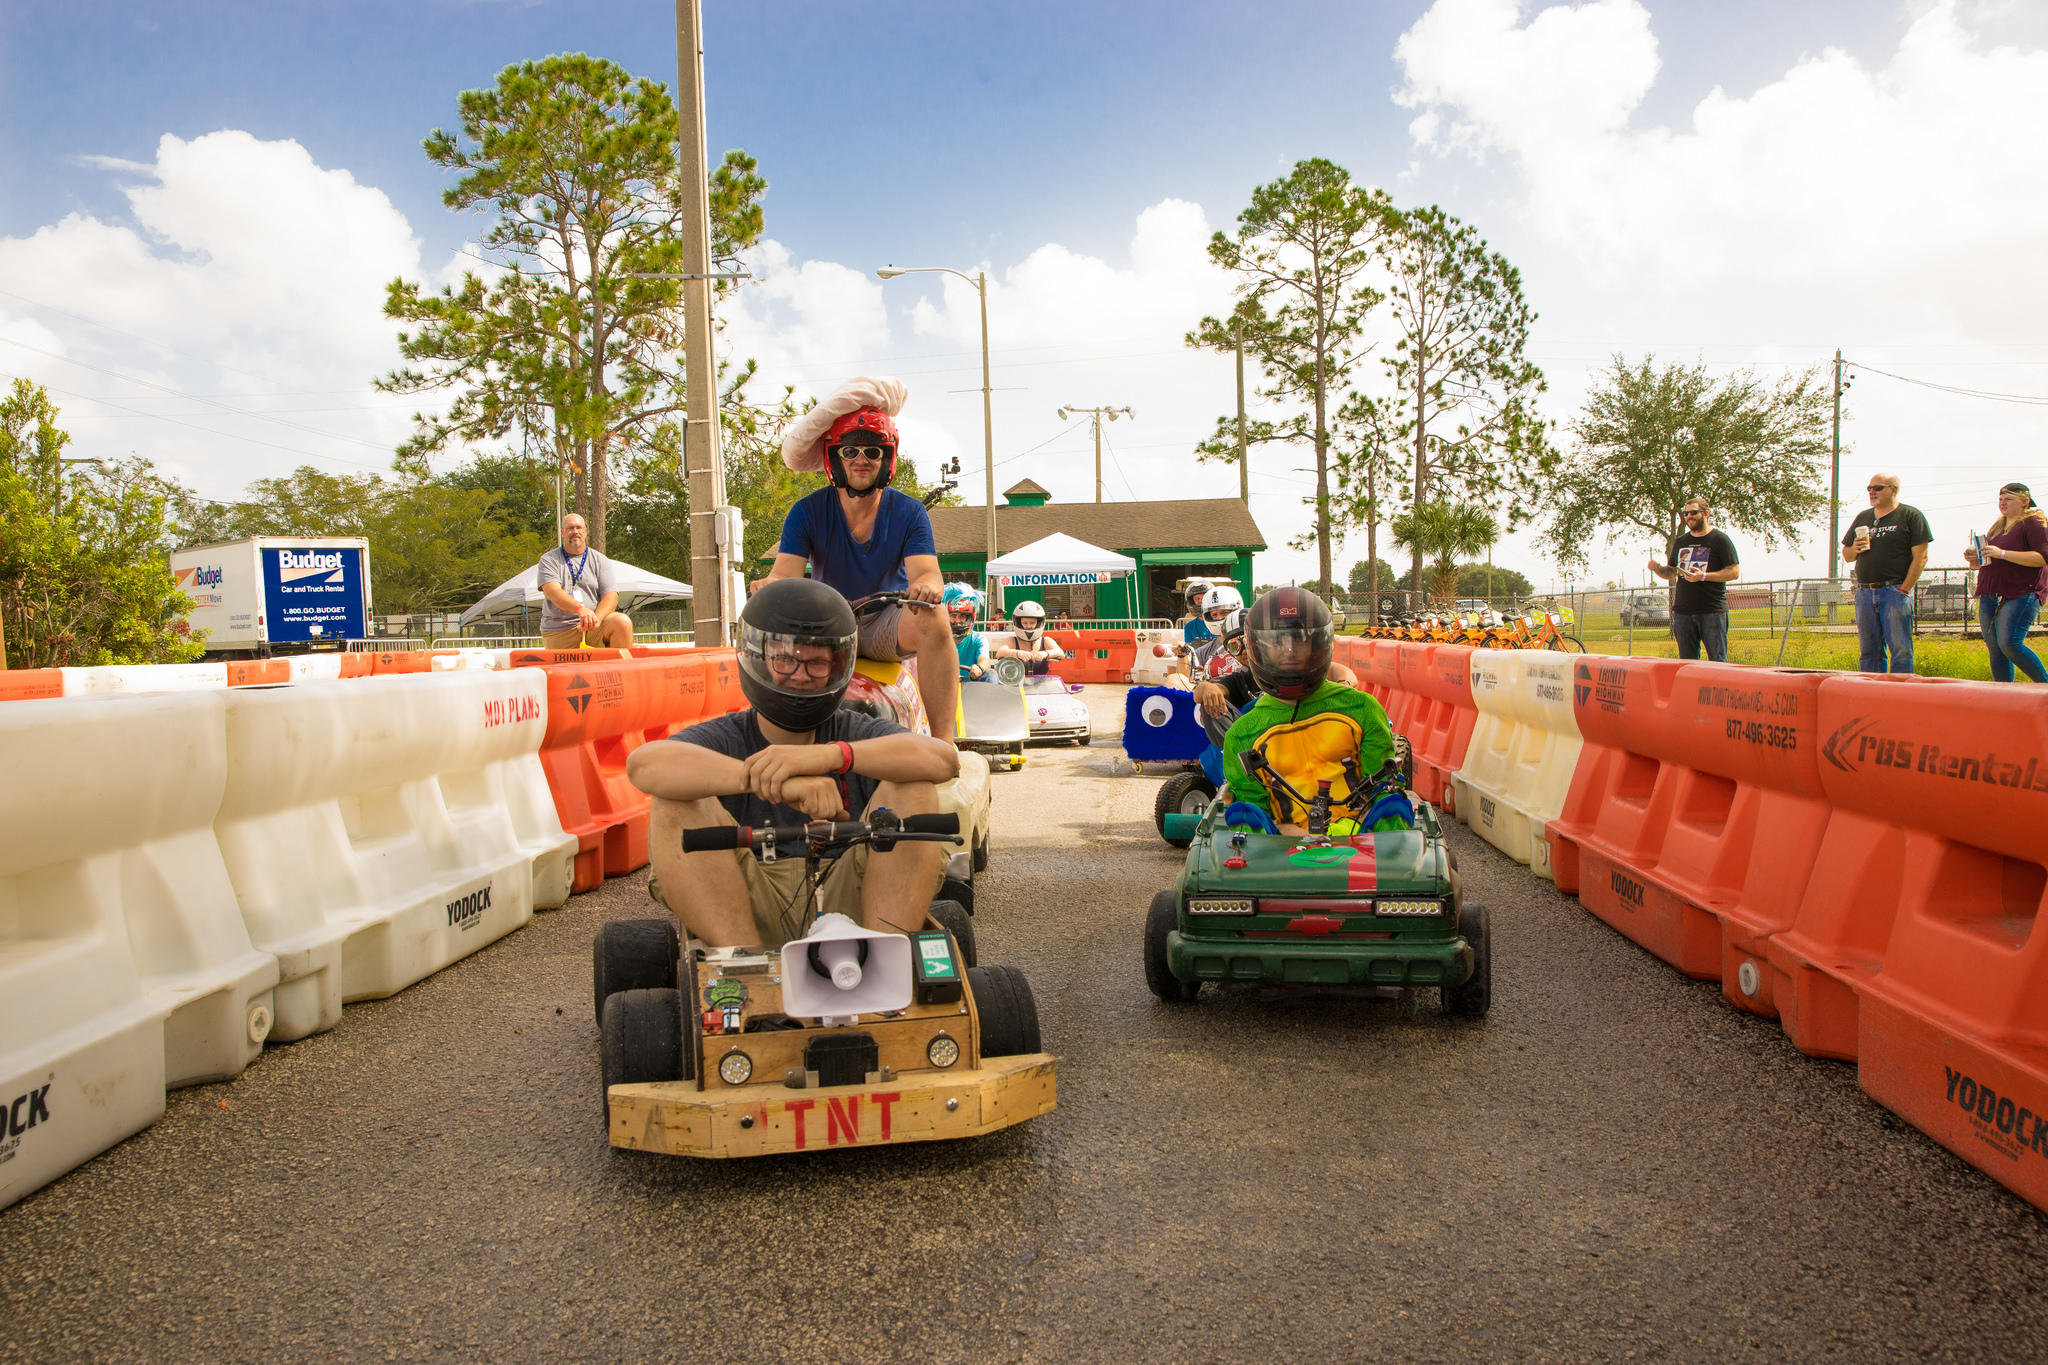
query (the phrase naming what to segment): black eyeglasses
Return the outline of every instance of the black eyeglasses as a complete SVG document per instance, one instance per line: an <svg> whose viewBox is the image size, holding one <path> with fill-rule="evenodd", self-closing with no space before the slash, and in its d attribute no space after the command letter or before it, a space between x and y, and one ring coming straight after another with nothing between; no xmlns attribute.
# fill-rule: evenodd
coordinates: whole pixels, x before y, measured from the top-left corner
<svg viewBox="0 0 2048 1365"><path fill-rule="evenodd" d="M767 654L767 662L771 670L778 675L788 677L799 673L814 679L823 679L832 676L835 662L829 656L821 659L806 659L790 654L771 652Z"/></svg>
<svg viewBox="0 0 2048 1365"><path fill-rule="evenodd" d="M858 460L879 463L883 461L887 453L884 448L871 446L840 446L837 452L841 459L848 462Z"/></svg>

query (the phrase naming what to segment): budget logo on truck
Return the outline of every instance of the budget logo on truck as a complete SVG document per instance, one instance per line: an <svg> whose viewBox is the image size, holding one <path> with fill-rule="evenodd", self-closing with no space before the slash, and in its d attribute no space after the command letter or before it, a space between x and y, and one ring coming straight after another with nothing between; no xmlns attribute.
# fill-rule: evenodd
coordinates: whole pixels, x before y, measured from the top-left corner
<svg viewBox="0 0 2048 1365"><path fill-rule="evenodd" d="M277 552L281 583L291 583L316 580L339 585L345 581L345 566L340 552L298 551L286 549Z"/></svg>

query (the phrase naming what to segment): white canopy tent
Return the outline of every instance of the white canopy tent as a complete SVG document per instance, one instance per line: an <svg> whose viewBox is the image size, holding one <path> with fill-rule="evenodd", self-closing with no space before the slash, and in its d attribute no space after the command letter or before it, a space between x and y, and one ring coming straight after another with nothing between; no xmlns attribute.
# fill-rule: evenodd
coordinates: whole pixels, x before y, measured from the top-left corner
<svg viewBox="0 0 2048 1365"><path fill-rule="evenodd" d="M537 564L502 584L462 614L460 624L465 627L481 622L515 616L526 610L539 611L544 601L540 590ZM613 559L611 565L618 591L618 609L629 613L636 605L647 602L689 598L694 594L691 586Z"/></svg>
<svg viewBox="0 0 2048 1365"><path fill-rule="evenodd" d="M988 562L984 571L985 587L1034 587L1105 583L1120 575L1130 584L1127 601L1136 604L1135 576L1138 563L1132 557L1100 548L1063 533L1055 533Z"/></svg>

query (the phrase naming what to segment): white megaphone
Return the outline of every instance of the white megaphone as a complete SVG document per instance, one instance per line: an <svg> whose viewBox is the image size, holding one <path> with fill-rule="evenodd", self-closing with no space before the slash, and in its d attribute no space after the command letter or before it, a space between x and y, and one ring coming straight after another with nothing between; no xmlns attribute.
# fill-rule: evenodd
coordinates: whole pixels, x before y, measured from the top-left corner
<svg viewBox="0 0 2048 1365"><path fill-rule="evenodd" d="M786 943L781 950L783 1011L798 1017L839 1017L901 1010L911 1004L913 989L910 939L900 934L869 931L840 914L825 914L816 921L808 937Z"/></svg>

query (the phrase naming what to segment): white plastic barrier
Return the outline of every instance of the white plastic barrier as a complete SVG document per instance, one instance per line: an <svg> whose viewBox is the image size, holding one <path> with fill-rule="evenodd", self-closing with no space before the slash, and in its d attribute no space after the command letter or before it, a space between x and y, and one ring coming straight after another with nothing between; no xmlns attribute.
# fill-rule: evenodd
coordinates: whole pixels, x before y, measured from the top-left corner
<svg viewBox="0 0 2048 1365"><path fill-rule="evenodd" d="M452 676L398 675L275 689L236 689L226 694L228 779L216 832L252 940L279 960L275 1037L292 1040L336 1025L345 1001L389 996L526 923L534 907L533 862L546 850L526 844L510 812L509 789L532 790L527 768L544 732L546 675L537 668Z"/></svg>
<svg viewBox="0 0 2048 1365"><path fill-rule="evenodd" d="M533 908L538 911L560 908L570 898L574 877L574 865L579 843L577 836L564 832L537 750L504 762L500 767L504 788L504 806L520 846L531 855ZM539 672L535 668L519 672Z"/></svg>
<svg viewBox="0 0 2048 1365"><path fill-rule="evenodd" d="M141 694L226 688L228 684L226 662L155 665L116 665L62 668L63 693L66 697L111 694Z"/></svg>
<svg viewBox="0 0 2048 1365"><path fill-rule="evenodd" d="M1554 880L1543 830L1562 810L1582 745L1572 706L1571 655L1545 650L1474 650L1471 659L1473 697L1480 714L1463 767L1454 777L1458 815L1485 839L1547 879Z"/></svg>
<svg viewBox="0 0 2048 1365"><path fill-rule="evenodd" d="M154 1121L164 1111L164 1088L236 1075L258 1056L269 1027L277 962L251 946L212 829L225 782L225 691L200 694L40 700L0 708L0 752L7 754L9 779L0 789L0 1071L0 1208Z"/></svg>
<svg viewBox="0 0 2048 1365"><path fill-rule="evenodd" d="M336 680L340 680L343 655L337 652L287 656L290 680L295 683Z"/></svg>
<svg viewBox="0 0 2048 1365"><path fill-rule="evenodd" d="M491 671L510 668L510 649L460 649L453 653L436 655L431 658L428 669L433 672Z"/></svg>

